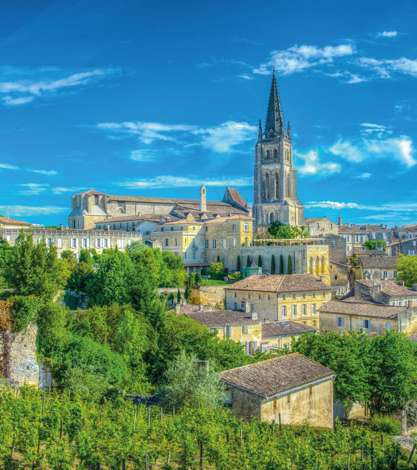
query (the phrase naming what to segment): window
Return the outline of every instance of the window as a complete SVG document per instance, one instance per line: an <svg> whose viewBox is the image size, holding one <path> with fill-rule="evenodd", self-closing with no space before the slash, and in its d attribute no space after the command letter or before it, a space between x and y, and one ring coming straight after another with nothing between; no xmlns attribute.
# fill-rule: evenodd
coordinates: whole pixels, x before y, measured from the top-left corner
<svg viewBox="0 0 417 470"><path fill-rule="evenodd" d="M237 302L234 302L234 310L238 310L238 306Z"/></svg>
<svg viewBox="0 0 417 470"><path fill-rule="evenodd" d="M175 239L175 246L178 246L178 239Z"/></svg>
<svg viewBox="0 0 417 470"><path fill-rule="evenodd" d="M98 238L96 240L96 248L101 248L101 240L102 239Z"/></svg>
<svg viewBox="0 0 417 470"><path fill-rule="evenodd" d="M236 246L236 238L233 238L232 241L232 247L235 248Z"/></svg>
<svg viewBox="0 0 417 470"><path fill-rule="evenodd" d="M248 334L249 330L248 325L242 325L242 334Z"/></svg>
<svg viewBox="0 0 417 470"><path fill-rule="evenodd" d="M120 249L124 249L124 240L122 239L118 239L117 242L117 247Z"/></svg>
<svg viewBox="0 0 417 470"><path fill-rule="evenodd" d="M226 239L222 239L222 248L225 249L227 248L226 241Z"/></svg>
<svg viewBox="0 0 417 470"><path fill-rule="evenodd" d="M297 305L293 304L291 307L292 318L296 318L297 316Z"/></svg>
<svg viewBox="0 0 417 470"><path fill-rule="evenodd" d="M226 329L225 334L227 338L230 338L232 334L232 329L231 325L226 325Z"/></svg>
<svg viewBox="0 0 417 470"><path fill-rule="evenodd" d="M169 238L165 239L165 246L169 246L169 239L167 239Z"/></svg>
<svg viewBox="0 0 417 470"><path fill-rule="evenodd" d="M339 328L343 328L344 326L344 318L342 317L337 317L337 325Z"/></svg>
<svg viewBox="0 0 417 470"><path fill-rule="evenodd" d="M285 305L281 307L281 317L282 319L286 319L287 317L287 308Z"/></svg>
<svg viewBox="0 0 417 470"><path fill-rule="evenodd" d="M249 232L249 224L245 223L244 226L244 232L247 233Z"/></svg>
<svg viewBox="0 0 417 470"><path fill-rule="evenodd" d="M311 307L311 309L312 315L316 315L317 313L317 306L316 304L312 304Z"/></svg>
<svg viewBox="0 0 417 470"><path fill-rule="evenodd" d="M209 247L209 240L205 240L205 248L208 249Z"/></svg>
<svg viewBox="0 0 417 470"><path fill-rule="evenodd" d="M217 246L217 240L213 239L215 240L212 240L212 247L214 250Z"/></svg>
<svg viewBox="0 0 417 470"><path fill-rule="evenodd" d="M77 247L77 240L76 238L72 238L71 241L71 248L72 248L76 249Z"/></svg>
<svg viewBox="0 0 417 470"><path fill-rule="evenodd" d="M236 231L237 227L236 224L233 224L232 227L232 232L235 233L236 233L237 229Z"/></svg>
<svg viewBox="0 0 417 470"><path fill-rule="evenodd" d="M103 239L103 246L104 248L108 248L109 247L108 240L109 239Z"/></svg>
<svg viewBox="0 0 417 470"><path fill-rule="evenodd" d="M57 244L57 248L59 249L63 248L63 240L59 238L56 240Z"/></svg>
<svg viewBox="0 0 417 470"><path fill-rule="evenodd" d="M371 326L371 321L367 319L363 320L363 328L367 330L369 330Z"/></svg>
<svg viewBox="0 0 417 470"><path fill-rule="evenodd" d="M307 315L307 306L308 305L304 304L302 306L302 315L305 316Z"/></svg>

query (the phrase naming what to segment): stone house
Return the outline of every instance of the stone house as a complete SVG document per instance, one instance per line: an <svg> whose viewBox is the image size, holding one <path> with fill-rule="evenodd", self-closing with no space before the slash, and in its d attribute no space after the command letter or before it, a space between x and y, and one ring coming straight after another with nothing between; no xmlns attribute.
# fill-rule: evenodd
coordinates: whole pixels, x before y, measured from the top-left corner
<svg viewBox="0 0 417 470"><path fill-rule="evenodd" d="M355 249L361 249L367 240L381 240L386 241L387 244L391 242L394 236L394 230L383 225L374 225L370 224L362 225L357 225L351 224L349 225L341 225L339 228L339 235L343 237L346 241L346 253L348 256L352 255Z"/></svg>
<svg viewBox="0 0 417 470"><path fill-rule="evenodd" d="M316 330L312 327L291 321L269 322L265 322L259 319L255 313L225 310L200 310L184 312L185 315L210 329L211 332L221 339L231 339L245 346L245 350L249 354L259 351L265 351L275 349L291 348L292 341L302 335L308 333L314 333Z"/></svg>
<svg viewBox="0 0 417 470"><path fill-rule="evenodd" d="M330 300L331 296L331 288L315 277L310 274L293 274L291 275L254 275L225 287L226 297L225 301L227 309L257 312L259 319L271 321L284 321L291 320L319 329L319 311L322 304Z"/></svg>
<svg viewBox="0 0 417 470"><path fill-rule="evenodd" d="M332 221L325 217L319 218L304 218L304 224L308 229L311 237L317 237L329 235L338 235L339 230L337 229L339 228L338 224Z"/></svg>
<svg viewBox="0 0 417 470"><path fill-rule="evenodd" d="M0 229L10 229L19 230L32 227L34 226L30 223L18 220L12 219L5 217L0 217Z"/></svg>
<svg viewBox="0 0 417 470"><path fill-rule="evenodd" d="M387 246L387 251L389 255L394 256L399 256L400 254L407 255L412 255L412 256L417 254L417 237L412 237L394 241Z"/></svg>
<svg viewBox="0 0 417 470"><path fill-rule="evenodd" d="M293 353L264 361L225 371L221 374L221 378L225 385L228 393L228 399L234 413L239 417L246 419L256 418L264 421L278 423L285 425L307 425L320 428L333 428L333 383L335 376L332 370L297 353Z"/></svg>
<svg viewBox="0 0 417 470"><path fill-rule="evenodd" d="M390 256L383 252L368 252L357 255L365 279L378 280L394 280L396 276L398 258L395 256Z"/></svg>
<svg viewBox="0 0 417 470"><path fill-rule="evenodd" d="M417 291L410 289L391 280L371 280L365 279L356 281L354 290L355 296L362 299L393 306L417 307Z"/></svg>

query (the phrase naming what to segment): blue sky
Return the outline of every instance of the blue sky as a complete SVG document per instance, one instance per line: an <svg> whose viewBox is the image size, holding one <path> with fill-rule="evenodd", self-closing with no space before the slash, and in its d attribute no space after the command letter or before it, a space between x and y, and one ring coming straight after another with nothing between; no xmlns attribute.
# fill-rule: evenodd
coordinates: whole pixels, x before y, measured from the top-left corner
<svg viewBox="0 0 417 470"><path fill-rule="evenodd" d="M225 185L233 185L251 202L252 196L253 154L258 118L265 118L272 66L277 70L285 118L291 120L298 176L298 191L308 216L326 215L335 219L340 212L345 221L396 224L417 222L417 91L417 3L413 1L262 1L138 1L33 1L3 2L0 27L0 213L44 224L66 223L72 192L92 188L112 193L186 197L197 197L200 183L207 183L209 199L221 199Z"/></svg>

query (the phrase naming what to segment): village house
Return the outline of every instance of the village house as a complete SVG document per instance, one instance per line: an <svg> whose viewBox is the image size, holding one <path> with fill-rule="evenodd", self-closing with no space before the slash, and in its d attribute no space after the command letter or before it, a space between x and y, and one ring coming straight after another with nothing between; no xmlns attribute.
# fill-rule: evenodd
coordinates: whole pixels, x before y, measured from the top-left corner
<svg viewBox="0 0 417 470"><path fill-rule="evenodd" d="M391 256L399 256L400 254L407 255L412 255L412 256L417 254L417 236L412 238L405 238L400 240L396 240L391 243L387 246L387 253Z"/></svg>
<svg viewBox="0 0 417 470"><path fill-rule="evenodd" d="M227 388L228 400L234 413L239 417L247 419L255 418L264 421L288 425L307 425L320 428L333 428L333 383L335 375L332 370L297 353L293 353L264 361L228 370L222 373L221 378Z"/></svg>
<svg viewBox="0 0 417 470"><path fill-rule="evenodd" d="M5 217L0 217L0 229L7 229L18 230L32 227L33 225L30 223L23 221L13 219Z"/></svg>
<svg viewBox="0 0 417 470"><path fill-rule="evenodd" d="M371 301L388 305L411 307L417 307L417 291L410 289L391 280L358 280L355 284L354 292L356 297Z"/></svg>
<svg viewBox="0 0 417 470"><path fill-rule="evenodd" d="M325 217L321 217L319 218L304 218L304 223L307 228L311 237L317 237L329 235L338 235L339 229L339 225Z"/></svg>
<svg viewBox="0 0 417 470"><path fill-rule="evenodd" d="M221 339L231 339L244 345L247 353L252 354L258 351L264 351L275 349L291 348L292 341L302 335L308 333L314 333L316 330L312 327L291 321L269 322L260 321L256 313L250 313L238 311L224 310L199 310L184 312L185 315L205 326L214 334Z"/></svg>
<svg viewBox="0 0 417 470"><path fill-rule="evenodd" d="M383 225L357 225L352 224L348 225L341 225L339 228L339 235L343 237L346 241L346 254L349 256L353 254L355 249L362 249L365 242L369 240L381 240L386 242L387 244L391 242L394 236L394 231L391 229Z"/></svg>
<svg viewBox="0 0 417 470"><path fill-rule="evenodd" d="M397 266L398 258L395 256L390 256L383 252L369 252L368 252L357 255L365 279L376 280L391 280L395 279L397 272Z"/></svg>
<svg viewBox="0 0 417 470"><path fill-rule="evenodd" d="M227 309L256 312L261 320L282 321L292 320L319 329L319 310L322 304L330 300L331 296L331 288L315 277L310 274L293 274L291 275L254 275L225 287L225 293L226 297L225 301Z"/></svg>

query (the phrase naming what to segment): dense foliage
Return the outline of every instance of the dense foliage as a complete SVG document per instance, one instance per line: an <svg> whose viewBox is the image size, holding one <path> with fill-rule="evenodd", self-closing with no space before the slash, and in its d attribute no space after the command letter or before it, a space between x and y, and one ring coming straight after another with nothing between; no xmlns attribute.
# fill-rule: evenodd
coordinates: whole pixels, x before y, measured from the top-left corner
<svg viewBox="0 0 417 470"><path fill-rule="evenodd" d="M268 235L273 238L282 239L288 239L305 238L309 236L309 233L307 228L303 226L293 226L284 224L278 221L274 221L268 228Z"/></svg>
<svg viewBox="0 0 417 470"><path fill-rule="evenodd" d="M335 388L335 397L344 402L348 408L354 401L369 405L370 411L386 413L396 412L404 408L409 401L417 399L417 346L404 335L392 332L388 332L382 336L371 337L364 334L352 333L342 335L330 332L317 335L305 335L298 340L294 347L297 351L333 369L336 373Z"/></svg>
<svg viewBox="0 0 417 470"><path fill-rule="evenodd" d="M381 240L371 239L372 240L367 240L363 245L364 248L374 251L374 250L383 251L385 250L387 244L385 240Z"/></svg>
<svg viewBox="0 0 417 470"><path fill-rule="evenodd" d="M389 470L399 468L403 459L402 453L389 437L384 437L363 427L349 427L337 426L335 431L317 431L306 428L289 428L257 421L245 422L239 421L227 409L187 408L180 412L176 410L163 411L157 407L148 408L125 401L116 401L97 404L87 401L69 399L65 394L44 394L24 388L17 395L3 388L0 403L0 462L7 468L98 469L102 468L121 469L142 468L187 469L196 468L288 470L298 469L309 470L351 469Z"/></svg>
<svg viewBox="0 0 417 470"><path fill-rule="evenodd" d="M417 284L417 256L405 255L400 255L397 266L397 275L398 279L404 282L406 286L411 287L415 284Z"/></svg>

